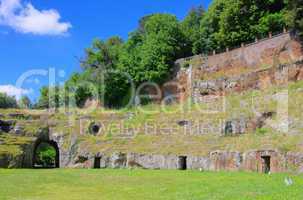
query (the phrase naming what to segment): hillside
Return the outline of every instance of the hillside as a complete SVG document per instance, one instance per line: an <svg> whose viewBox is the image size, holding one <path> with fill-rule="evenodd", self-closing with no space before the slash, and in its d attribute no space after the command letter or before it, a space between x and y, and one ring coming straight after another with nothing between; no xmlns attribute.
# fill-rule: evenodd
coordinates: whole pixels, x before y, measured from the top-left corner
<svg viewBox="0 0 303 200"><path fill-rule="evenodd" d="M194 105L172 105L161 108L157 104L134 109L120 111L108 110L102 110L89 113L84 110L71 110L67 114L63 112L51 114L45 111L0 110L2 114L1 121L12 121L16 126L10 133L1 133L1 154L10 154L15 156L22 153L22 145L30 143L39 135L43 127L50 127L50 131L54 137L60 137L61 146L68 148L72 142L78 145L78 154L89 152L93 154L100 152L107 154L115 152L129 152L151 154L163 154L204 156L213 151L222 150L222 151L243 152L256 149L265 150L271 149L283 152L303 152L303 140L301 123L302 119L302 107L300 103L303 99L302 91L303 81L290 84L286 87L274 87L265 91L252 91L226 96L226 107L224 112L212 113L204 113L206 107L214 108L223 102L213 102L208 104ZM278 108L278 94L288 90L288 117L282 120ZM103 125L97 136L89 135L89 125L92 121ZM227 122L235 123L231 131L225 130ZM119 132L119 126L123 123L127 132ZM152 114L143 112L142 109L156 111ZM80 134L79 124L82 124L84 135ZM19 134L17 128L24 131ZM287 132L283 132L287 128Z"/></svg>
<svg viewBox="0 0 303 200"><path fill-rule="evenodd" d="M0 167L34 167L37 159L36 153L39 146L43 143L53 146L55 157L54 166L59 167L84 168L115 168L136 167L152 169L193 169L216 170L241 170L267 172L281 172L295 169L301 172L303 168L302 112L303 92L302 50L301 45L291 34L284 32L283 34L250 44L220 54L208 56L197 56L176 61L176 72L171 80L178 84L178 88L167 87L171 82L164 84L162 88L164 94L172 94L170 101L164 101L171 97L164 95L161 105L158 100L152 104L117 110L113 110L101 108L96 109L90 108L85 109L65 108L45 110L1 110L0 123L1 134L0 139Z"/></svg>

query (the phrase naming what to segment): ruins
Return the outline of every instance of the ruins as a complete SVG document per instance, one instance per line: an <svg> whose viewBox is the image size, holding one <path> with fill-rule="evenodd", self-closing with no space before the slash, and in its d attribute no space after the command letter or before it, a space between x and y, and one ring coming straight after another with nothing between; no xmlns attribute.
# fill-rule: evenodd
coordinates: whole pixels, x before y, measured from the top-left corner
<svg viewBox="0 0 303 200"><path fill-rule="evenodd" d="M10 152L0 154L0 167L7 168L35 168L35 156L37 147L43 142L52 146L56 152L55 168L128 168L161 169L216 171L224 170L229 171L236 171L243 170L263 173L276 172L283 172L294 169L299 172L303 172L303 152L282 151L278 149L266 148L243 151L228 149L223 150L205 149L208 153L199 155L184 151L179 154L168 151L164 153L143 153L138 150L133 152L107 148L107 151L99 151L98 146L91 152L83 138L87 138L91 140L98 135L102 134L106 125L103 118L109 118L113 120L130 119L121 115L116 115L111 113L102 118L95 116L85 116L88 123L80 124L87 131L81 134L78 126L71 128L64 124L62 130L58 130L55 123L53 124L47 120L50 114L40 116L33 114L15 116L1 115L0 122L0 129L3 134L12 134L17 142L19 137L27 138L26 140L12 145L18 145L22 151L14 154ZM264 90L276 86L282 86L292 82L303 80L303 57L302 46L291 33L285 32L275 36L270 35L267 39L259 40L252 44L243 45L238 48L221 53L214 52L210 55L199 55L182 59L176 61L176 67L170 81L162 86L163 94L175 94L177 103L185 102L190 99L197 104L202 104L209 101L214 101L228 95L254 90ZM237 115L233 118L226 119L215 134L219 137L235 137L246 133L253 132L262 127L266 120L270 120L278 113L271 111L262 113L257 116L242 117ZM184 118L174 124L185 129L194 126L190 119ZM199 135L204 134L197 129L191 135ZM24 130L25 126L38 128L30 130ZM62 123L68 124L70 122L58 119ZM21 117L23 123L28 125L18 123ZM106 141L99 145L107 146ZM64 134L68 130L73 134ZM0 145L5 142L0 140ZM203 121L208 125L211 123Z"/></svg>

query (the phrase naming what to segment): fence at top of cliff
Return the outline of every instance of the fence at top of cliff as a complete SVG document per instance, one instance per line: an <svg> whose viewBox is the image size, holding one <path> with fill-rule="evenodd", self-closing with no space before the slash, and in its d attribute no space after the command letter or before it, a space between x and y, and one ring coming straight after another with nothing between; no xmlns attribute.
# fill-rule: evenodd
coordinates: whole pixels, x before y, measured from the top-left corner
<svg viewBox="0 0 303 200"><path fill-rule="evenodd" d="M242 48L248 47L259 43L262 42L284 35L290 34L290 30L289 32L285 27L283 30L283 32L278 32L274 33L270 32L269 33L267 37L259 38L256 37L254 41L252 43L252 41L244 43L241 43L241 45L235 46L232 48L227 47L226 49L217 50L213 50L213 52L212 53L204 54L200 54L189 57L177 59L175 63L181 63L188 62L195 59L204 58L206 57L220 54L225 53Z"/></svg>

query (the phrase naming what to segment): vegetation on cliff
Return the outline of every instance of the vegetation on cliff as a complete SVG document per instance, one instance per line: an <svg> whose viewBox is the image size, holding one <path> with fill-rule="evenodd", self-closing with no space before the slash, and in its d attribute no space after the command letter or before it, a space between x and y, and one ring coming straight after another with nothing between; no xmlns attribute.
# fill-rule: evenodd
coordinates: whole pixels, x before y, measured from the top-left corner
<svg viewBox="0 0 303 200"><path fill-rule="evenodd" d="M152 82L160 84L166 81L172 72L173 64L176 59L202 53L209 53L215 50L219 51L227 47L231 48L240 46L242 42L249 42L254 41L256 37L259 38L267 36L269 32L277 33L282 31L284 27L288 26L291 28L298 29L302 28L302 13L301 4L296 0L287 1L281 0L251 1L241 0L214 0L207 11L200 7L192 9L185 18L184 20L180 21L174 16L169 14L154 14L143 17L139 22L138 28L129 34L129 38L125 41L116 36L105 40L96 39L91 46L85 50L85 57L81 62L83 68L83 72L74 74L66 83L64 87L65 91L63 95L54 88L55 97L48 103L48 88L41 89L41 95L37 108L55 107L59 107L71 99L75 99L74 106L82 107L87 99L100 98L106 107L123 107L129 102L131 85L130 81L131 79L136 87L143 82Z"/></svg>
<svg viewBox="0 0 303 200"><path fill-rule="evenodd" d="M161 154L192 155L207 155L210 151L225 150L244 152L253 149L276 149L282 152L303 152L301 131L303 130L301 125L303 108L300 104L303 100L302 90L303 82L299 81L285 86L277 86L263 91L255 90L227 95L224 100L225 109L217 113L204 112L222 107L222 101L216 101L197 105L193 104L173 105L162 107L154 104L120 110L101 109L92 111L73 108L67 111L59 109L57 113L49 113L40 111L0 110L4 116L1 120L15 120L26 132L22 135L18 135L2 133L0 141L1 143L0 154L10 150L15 154L16 148L20 145L31 141L43 126L49 126L51 132L64 137L64 147L68 148L71 139L74 135L81 150L95 153L99 152L110 153L117 151L128 152ZM255 130L249 130L244 134L239 134L235 136L225 136L221 129L227 121L240 119L249 120L256 119L261 113L273 113L271 118L262 121L263 125ZM279 94L288 91L288 109L284 113L279 108ZM96 136L89 134L89 125L93 122L99 122L102 126L100 133ZM204 131L200 134L192 134L186 131L188 127L178 125L182 121L186 121L191 126L193 131L198 127L202 126ZM289 121L287 134L280 130L281 120L281 113ZM11 118L9 114L22 113L31 120Z"/></svg>

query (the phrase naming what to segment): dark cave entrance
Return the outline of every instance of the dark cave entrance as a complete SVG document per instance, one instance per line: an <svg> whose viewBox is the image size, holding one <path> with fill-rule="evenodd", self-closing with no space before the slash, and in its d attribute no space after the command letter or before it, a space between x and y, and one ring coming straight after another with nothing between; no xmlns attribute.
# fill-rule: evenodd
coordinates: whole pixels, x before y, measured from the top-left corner
<svg viewBox="0 0 303 200"><path fill-rule="evenodd" d="M33 166L31 167L38 169L46 169L59 168L60 166L59 153L59 149L57 143L53 141L37 141L34 149L33 160Z"/></svg>
<svg viewBox="0 0 303 200"><path fill-rule="evenodd" d="M185 156L180 156L179 159L179 170L186 170L187 168L187 157Z"/></svg>
<svg viewBox="0 0 303 200"><path fill-rule="evenodd" d="M100 169L101 167L101 157L95 157L94 162L94 168L96 169Z"/></svg>
<svg viewBox="0 0 303 200"><path fill-rule="evenodd" d="M92 135L97 136L99 134L102 127L102 125L94 122L92 122L89 126L89 133Z"/></svg>
<svg viewBox="0 0 303 200"><path fill-rule="evenodd" d="M268 174L270 172L271 168L270 164L271 162L271 157L269 156L264 156L260 157L262 158L262 172Z"/></svg>

